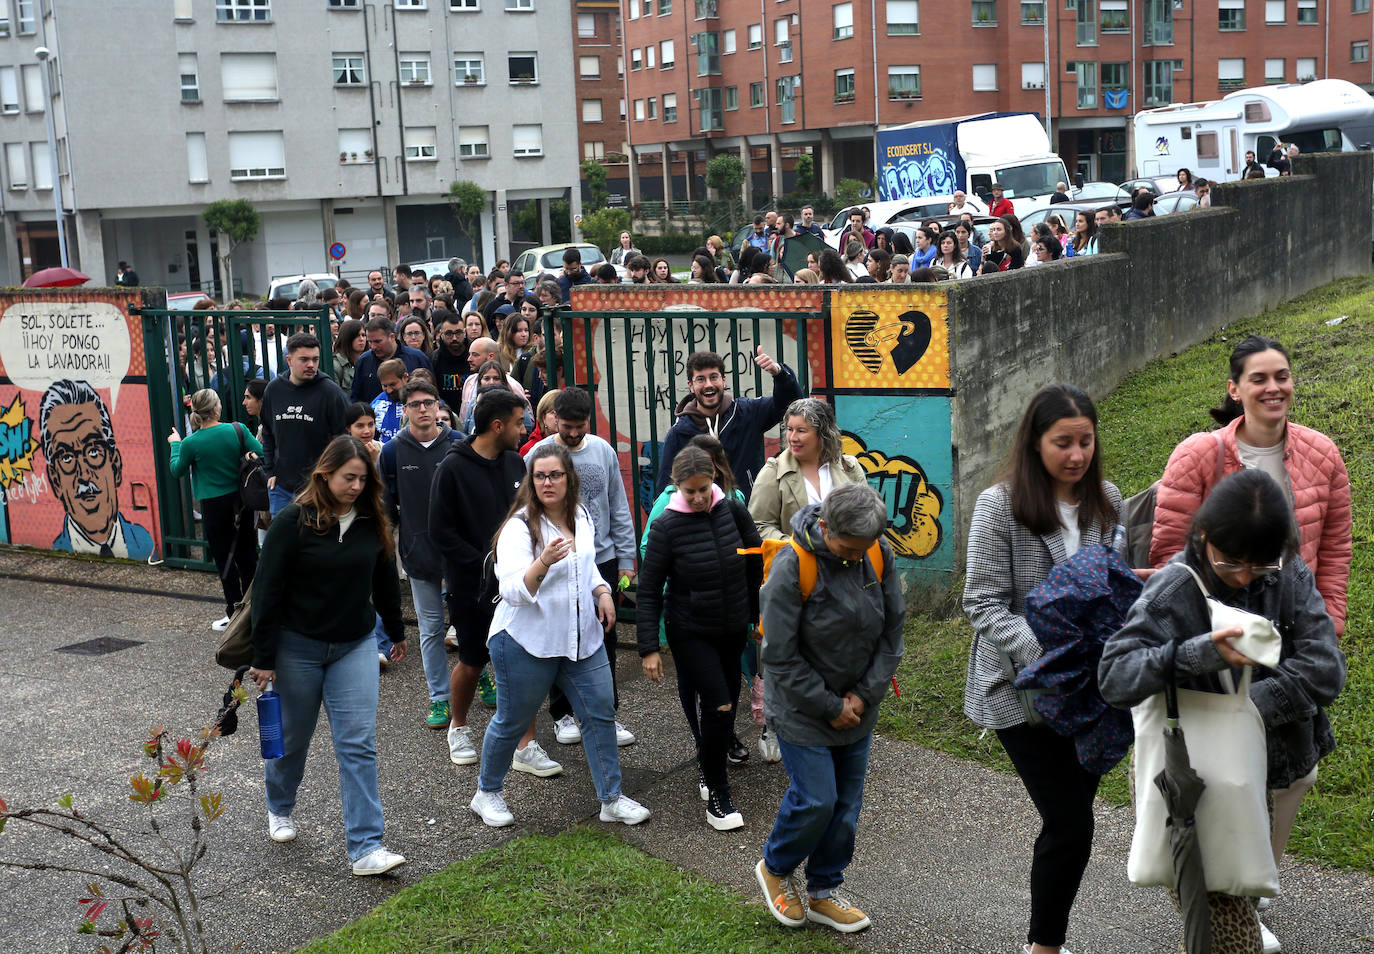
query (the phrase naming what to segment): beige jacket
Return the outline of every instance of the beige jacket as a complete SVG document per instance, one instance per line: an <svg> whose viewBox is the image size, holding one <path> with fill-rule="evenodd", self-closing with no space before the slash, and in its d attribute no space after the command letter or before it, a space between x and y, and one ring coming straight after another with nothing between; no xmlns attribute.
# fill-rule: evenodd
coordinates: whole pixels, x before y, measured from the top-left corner
<svg viewBox="0 0 1374 954"><path fill-rule="evenodd" d="M749 510L763 539L783 539L790 536L792 516L809 503L804 478L790 450L784 449L778 455L767 461L755 482L749 501ZM841 461L828 464L833 487L866 481L866 477L861 465L851 455L843 455Z"/></svg>

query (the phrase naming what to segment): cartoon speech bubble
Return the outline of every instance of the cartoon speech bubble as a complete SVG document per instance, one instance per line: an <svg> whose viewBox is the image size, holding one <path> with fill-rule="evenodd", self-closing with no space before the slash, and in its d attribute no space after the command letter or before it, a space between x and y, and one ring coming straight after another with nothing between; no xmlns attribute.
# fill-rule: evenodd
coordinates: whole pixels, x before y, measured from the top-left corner
<svg viewBox="0 0 1374 954"><path fill-rule="evenodd" d="M131 345L127 321L122 311L112 304L103 302L47 302L21 301L10 304L0 316L0 359L11 382L25 390L44 391L55 381L65 379L84 380L97 389L110 389L110 411L115 409L122 378L127 374L131 356Z"/></svg>

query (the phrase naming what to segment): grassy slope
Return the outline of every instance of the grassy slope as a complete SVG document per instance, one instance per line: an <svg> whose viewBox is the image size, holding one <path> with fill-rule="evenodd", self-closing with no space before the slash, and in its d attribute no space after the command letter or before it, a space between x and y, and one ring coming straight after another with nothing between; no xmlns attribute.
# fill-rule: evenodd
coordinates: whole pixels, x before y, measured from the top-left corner
<svg viewBox="0 0 1374 954"><path fill-rule="evenodd" d="M1319 786L1304 803L1289 850L1318 861L1374 871L1374 841L1367 835L1374 818L1374 571L1374 514L1368 505L1374 493L1374 274L1338 282L1256 318L1234 324L1181 355L1156 361L1127 379L1099 408L1107 475L1128 497L1158 478L1173 447L1186 435L1210 427L1207 409L1221 401L1230 350L1249 332L1279 338L1292 354L1297 393L1292 419L1328 434L1341 449L1351 475L1355 521L1347 632L1342 645L1349 658L1348 687L1330 712L1339 748L1321 764ZM1004 769L1010 768L994 736L985 737L961 715L964 674L971 631L964 617L950 619L915 618L907 628L907 656L899 673L904 698L886 702L879 730ZM1127 798L1122 766L1104 780L1103 795L1119 802ZM1324 322L1343 315L1348 319L1334 327Z"/></svg>
<svg viewBox="0 0 1374 954"><path fill-rule="evenodd" d="M835 954L848 950L817 930L786 931L776 926L761 903L748 903L730 890L651 857L606 832L582 826L553 837L529 835L453 865L401 891L368 914L337 931L302 948L302 954L424 954L457 950L469 954L504 954L562 952L662 952L699 951L746 954L765 948L780 952Z"/></svg>

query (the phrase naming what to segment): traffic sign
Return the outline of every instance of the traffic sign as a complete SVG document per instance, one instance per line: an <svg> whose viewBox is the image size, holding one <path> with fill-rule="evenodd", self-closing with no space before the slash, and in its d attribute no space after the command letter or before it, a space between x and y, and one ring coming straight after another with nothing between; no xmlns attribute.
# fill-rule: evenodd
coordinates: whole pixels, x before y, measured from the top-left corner
<svg viewBox="0 0 1374 954"><path fill-rule="evenodd" d="M581 214L576 214L573 218L574 224L580 226L582 222L582 218Z"/></svg>
<svg viewBox="0 0 1374 954"><path fill-rule="evenodd" d="M330 257L335 260L342 260L346 253L346 246L340 242L335 242L330 246L329 251Z"/></svg>

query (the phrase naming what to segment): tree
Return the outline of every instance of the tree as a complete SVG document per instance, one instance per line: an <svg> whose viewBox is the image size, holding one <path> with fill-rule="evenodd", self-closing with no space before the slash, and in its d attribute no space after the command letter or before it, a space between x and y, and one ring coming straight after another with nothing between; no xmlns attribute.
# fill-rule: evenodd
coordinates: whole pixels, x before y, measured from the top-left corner
<svg viewBox="0 0 1374 954"><path fill-rule="evenodd" d="M584 215L580 226L584 239L605 251L618 246L620 232L630 228L630 217L627 210L619 209L602 209Z"/></svg>
<svg viewBox="0 0 1374 954"><path fill-rule="evenodd" d="M522 235L536 244L544 244L539 208L539 200L530 199L522 202L512 215L512 223L517 234ZM571 242L570 201L563 199L550 200L550 232L548 243L555 244Z"/></svg>
<svg viewBox="0 0 1374 954"><path fill-rule="evenodd" d="M457 180L449 184L448 204L461 232L468 237L471 244L473 258L476 259L479 240L478 224L480 215L484 212L487 202L487 191L471 180Z"/></svg>
<svg viewBox="0 0 1374 954"><path fill-rule="evenodd" d="M261 229L261 217L253 205L245 199L215 201L205 208L202 215L207 228L212 232L222 233L228 240L220 243L220 263L223 297L227 299L234 297L233 288L232 256L240 245L255 238Z"/></svg>
<svg viewBox="0 0 1374 954"><path fill-rule="evenodd" d="M716 190L726 202L733 221L738 222L745 213L741 189L745 181L745 168L739 157L731 153L721 153L710 160L707 165L706 178L707 185Z"/></svg>
<svg viewBox="0 0 1374 954"><path fill-rule="evenodd" d="M857 204L862 200L861 191L868 187L868 184L860 180L849 178L844 178L837 183L835 191L835 198L841 205L852 205Z"/></svg>
<svg viewBox="0 0 1374 954"><path fill-rule="evenodd" d="M586 211L595 212L605 208L608 200L607 177L604 166L598 161L593 159L586 159L580 165L583 180L587 186L588 196Z"/></svg>
<svg viewBox="0 0 1374 954"><path fill-rule="evenodd" d="M814 173L814 159L809 155L803 154L797 158L795 166L796 182L796 191L804 193L808 193L814 190L815 186Z"/></svg>

